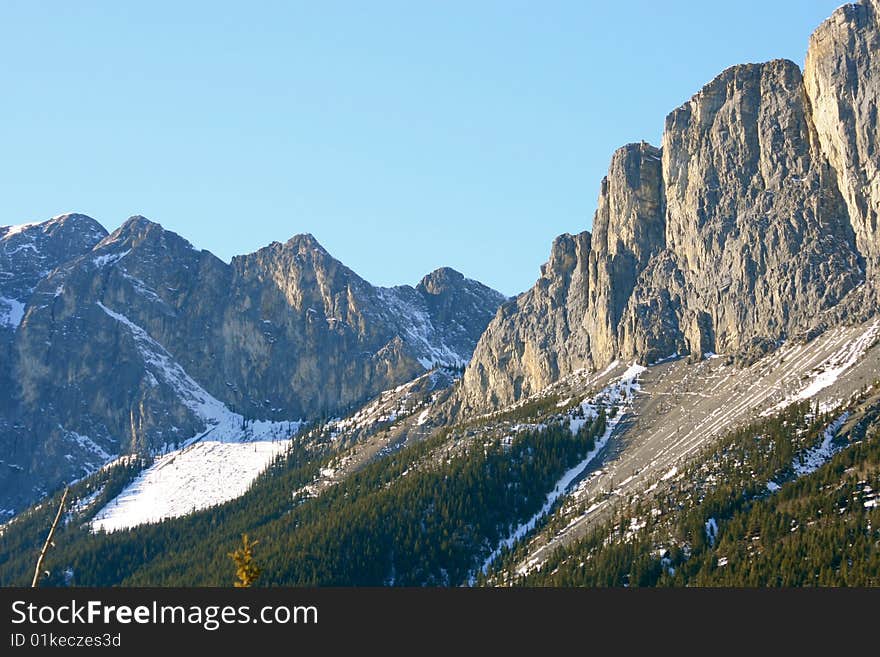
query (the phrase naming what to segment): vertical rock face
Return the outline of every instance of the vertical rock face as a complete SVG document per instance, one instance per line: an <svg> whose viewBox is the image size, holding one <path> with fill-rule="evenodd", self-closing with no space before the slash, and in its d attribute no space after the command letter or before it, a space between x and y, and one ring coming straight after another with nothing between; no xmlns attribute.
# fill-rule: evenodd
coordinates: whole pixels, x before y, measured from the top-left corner
<svg viewBox="0 0 880 657"><path fill-rule="evenodd" d="M591 365L590 338L582 324L589 301L589 277L588 273L591 237L587 231L576 235L563 234L554 241L549 261L542 267L541 276L533 288L501 306L478 343L471 363L464 372L461 401L467 409L480 409L501 405L537 391L573 370Z"/></svg>
<svg viewBox="0 0 880 657"><path fill-rule="evenodd" d="M666 187L666 243L684 282L680 328L685 338L684 351L699 354L703 350L732 353L754 338L776 339L808 324L819 310L832 306L863 279L857 251L833 172L816 146L799 68L791 62L779 60L763 64L736 66L722 73L686 104L668 115L663 143L663 175ZM650 287L662 285L663 279L651 282Z"/></svg>
<svg viewBox="0 0 880 657"><path fill-rule="evenodd" d="M6 394L0 394L0 413L14 404L13 386L11 382L14 335L25 320L33 301L43 304L60 293L60 288L45 289L44 295L35 300L34 294L41 282L62 264L89 251L107 234L105 229L87 216L74 214L56 216L47 222L0 228L0 389Z"/></svg>
<svg viewBox="0 0 880 657"><path fill-rule="evenodd" d="M597 209L593 224L593 248L590 258L590 287L589 308L583 319L584 329L592 337L593 358L600 363L610 361L621 347L618 326L633 293L638 278L652 260L665 246L664 194L660 150L646 143L626 145L613 155L607 176L601 183Z"/></svg>
<svg viewBox="0 0 880 657"><path fill-rule="evenodd" d="M12 465L0 468L0 510L28 502L59 481L81 476L117 454L152 450L184 441L214 426L213 437L235 439L245 422L284 427L286 421L316 418L340 411L413 378L435 364L460 365L469 359L478 338L505 297L449 268L428 274L417 287L376 288L329 255L311 235L301 235L225 263L144 217L133 217L110 236L91 219L81 217L24 228L2 229L0 283L23 300L14 327L1 331L0 383L5 383L0 408L0 462ZM32 244L39 238L41 258L9 264Z"/></svg>
<svg viewBox="0 0 880 657"><path fill-rule="evenodd" d="M877 229L880 216L880 139L877 120L880 94L880 1L864 0L860 3L842 6L815 31L810 39L804 70L805 86L813 112L813 119L822 149L837 173L839 186L847 205L850 219L856 234L859 248L875 271L880 259L880 236Z"/></svg>
<svg viewBox="0 0 880 657"><path fill-rule="evenodd" d="M839 9L812 37L805 80L796 64L783 60L736 66L723 72L667 118L661 149L635 143L616 152L601 186L585 277L583 260L572 257L564 268L552 265L562 259L558 240L536 286L502 309L486 331L465 374L457 400L464 412L484 410L516 401L580 367L601 368L615 358L635 358L647 363L677 353L699 357L710 351L750 358L788 336L811 330L829 317L845 320L849 293L867 281L866 288L876 288L876 265L880 260L880 236L876 235L880 195L877 117L880 46L877 0L866 1Z"/></svg>
<svg viewBox="0 0 880 657"><path fill-rule="evenodd" d="M391 387L421 371L418 362L393 347L394 329L374 314L377 293L372 286L329 255L311 235L299 235L282 244L276 242L254 253L233 259L231 295L219 319L221 328L218 342L220 373L232 384L230 391L237 407L264 413L267 399L269 409L284 408L283 413L301 417L330 412L353 403L372 392Z"/></svg>
<svg viewBox="0 0 880 657"><path fill-rule="evenodd" d="M625 146L614 153L608 174L602 181L593 234L563 235L554 240L549 261L542 267L541 277L533 288L502 307L480 341L471 364L466 370L460 400L467 410L507 404L540 390L559 378L579 369L610 361L620 348L618 327L641 273L664 247L665 233L660 150L643 142Z"/></svg>

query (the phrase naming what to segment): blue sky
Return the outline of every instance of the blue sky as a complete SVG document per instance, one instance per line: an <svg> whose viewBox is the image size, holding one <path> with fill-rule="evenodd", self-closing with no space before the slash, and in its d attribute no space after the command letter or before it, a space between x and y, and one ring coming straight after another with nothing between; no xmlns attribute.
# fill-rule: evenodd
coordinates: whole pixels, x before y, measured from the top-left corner
<svg viewBox="0 0 880 657"><path fill-rule="evenodd" d="M225 259L309 231L335 256L374 284L416 283L427 271L447 264L510 295L533 284L555 235L590 228L600 181L615 147L643 139L659 145L665 115L728 65L785 57L802 64L810 32L841 3L836 0L739 0L735 2L572 1L262 2L50 2L1 0L0 5L0 225L39 220L67 211L85 212L113 230L132 214L143 214Z"/></svg>

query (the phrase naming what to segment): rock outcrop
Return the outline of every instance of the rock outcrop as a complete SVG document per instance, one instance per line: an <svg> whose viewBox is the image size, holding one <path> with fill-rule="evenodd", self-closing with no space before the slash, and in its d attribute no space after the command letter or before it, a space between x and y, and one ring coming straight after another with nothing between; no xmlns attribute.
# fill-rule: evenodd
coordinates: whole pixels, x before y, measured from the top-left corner
<svg viewBox="0 0 880 657"><path fill-rule="evenodd" d="M501 309L478 344L454 403L465 413L483 411L517 401L579 368L601 369L615 359L635 359L647 363L676 354L699 358L709 351L747 361L787 338L812 332L829 321L845 321L852 306L873 313L880 249L877 231L880 191L877 116L880 61L880 26L877 0L841 7L812 37L804 77L796 64L783 60L728 68L667 118L661 149L635 143L616 151L601 187L592 235L581 233L575 249L568 234L557 239L537 285Z"/></svg>
<svg viewBox="0 0 880 657"><path fill-rule="evenodd" d="M857 237L859 249L866 257L872 270L876 269L880 255L880 143L878 132L878 99L880 95L880 1L864 0L840 8L814 32L810 39L804 70L805 87L812 109L813 120L822 150L835 170L839 187L847 205L849 217Z"/></svg>

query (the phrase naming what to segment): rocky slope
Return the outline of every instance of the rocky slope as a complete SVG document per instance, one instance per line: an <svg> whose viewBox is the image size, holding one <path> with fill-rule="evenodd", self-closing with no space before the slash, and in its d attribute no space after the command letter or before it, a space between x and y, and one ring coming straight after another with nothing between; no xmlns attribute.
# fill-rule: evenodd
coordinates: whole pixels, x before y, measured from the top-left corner
<svg viewBox="0 0 880 657"><path fill-rule="evenodd" d="M221 439L279 437L297 426L293 422L337 414L438 364L458 366L467 361L480 334L504 298L498 293L447 268L432 272L415 287L376 288L329 255L311 235L298 235L284 244L276 243L226 263L143 217L133 217L110 236L92 219L75 215L18 231L3 230L2 296L17 299L14 326L5 328L1 371L5 377L0 433L0 508L11 509L39 497L47 488L95 469L117 454L165 450L204 434ZM19 243L32 234L47 243L34 243L34 256ZM10 259L24 253L31 258L26 266Z"/></svg>
<svg viewBox="0 0 880 657"><path fill-rule="evenodd" d="M661 149L644 143L627 145L614 154L607 176L602 182L592 233L559 236L535 286L501 309L483 336L466 371L457 401L464 412L481 411L514 402L581 368L601 369L617 358L651 362L679 353L699 359L707 352L724 353L745 363L790 338L876 311L877 217L880 204L877 140L878 80L875 65L880 54L880 14L876 0L841 7L812 37L804 75L795 63L782 60L731 67L667 117Z"/></svg>

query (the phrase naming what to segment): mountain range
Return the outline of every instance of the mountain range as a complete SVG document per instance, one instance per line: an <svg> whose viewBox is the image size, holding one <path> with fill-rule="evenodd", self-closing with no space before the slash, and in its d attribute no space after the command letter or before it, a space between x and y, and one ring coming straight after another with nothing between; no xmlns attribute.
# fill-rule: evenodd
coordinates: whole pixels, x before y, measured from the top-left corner
<svg viewBox="0 0 880 657"><path fill-rule="evenodd" d="M231 439L250 422L259 435L281 436L290 425L343 412L438 365L457 367L468 361L479 336L505 297L447 267L428 274L414 287L376 288L332 257L310 234L299 235L226 263L143 217L132 217L111 234L90 217L70 213L37 224L0 228L0 381L5 391L0 406L0 507L13 510L38 499L58 483L83 477L119 454L160 452L208 433L212 439Z"/></svg>
<svg viewBox="0 0 880 657"><path fill-rule="evenodd" d="M225 555L243 532L259 533L270 584L865 584L880 585L880 516L880 155L877 114L880 97L880 2L864 0L840 8L811 35L804 68L786 59L732 66L667 116L660 146L634 142L613 153L590 230L556 237L534 287L510 299L450 269L436 270L414 287L375 288L333 258L308 234L224 262L139 216L111 234L82 214L0 230L0 387L0 505L13 519L0 529L10 548L0 556L0 577L20 581L63 483L77 479L53 584L221 584Z"/></svg>

